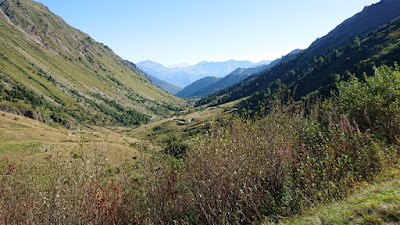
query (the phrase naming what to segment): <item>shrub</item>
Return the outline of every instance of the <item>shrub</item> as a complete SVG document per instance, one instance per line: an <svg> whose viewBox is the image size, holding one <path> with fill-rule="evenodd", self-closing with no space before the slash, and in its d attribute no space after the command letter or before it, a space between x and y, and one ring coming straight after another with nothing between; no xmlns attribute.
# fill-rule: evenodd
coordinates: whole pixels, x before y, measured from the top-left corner
<svg viewBox="0 0 400 225"><path fill-rule="evenodd" d="M103 160L92 157L70 161L50 156L44 165L35 166L11 163L5 158L0 163L0 224L120 224L137 223L138 217L133 206L136 206L136 196L131 194L135 190L134 182L129 182L129 192L122 181L116 183L107 173L107 169Z"/></svg>
<svg viewBox="0 0 400 225"><path fill-rule="evenodd" d="M297 165L292 168L291 184L293 183L293 192L295 196L292 208L297 209L311 206L315 203L320 202L328 202L334 199L340 199L346 196L355 184L359 182L369 181L382 170L386 162L383 156L383 147L372 139L370 133L360 131L356 121L350 119L346 116L341 116L335 110L331 108L332 111L322 111L323 115L316 115L321 118L319 122L313 117L306 118L299 133L300 145L295 153L293 165ZM321 123L325 118L327 119L326 123Z"/></svg>
<svg viewBox="0 0 400 225"><path fill-rule="evenodd" d="M166 147L164 148L164 152L167 154L174 156L174 157L179 159L183 157L189 147L187 144L183 143L183 141L179 139L176 135L170 135L165 141Z"/></svg>
<svg viewBox="0 0 400 225"><path fill-rule="evenodd" d="M290 216L318 203L344 198L357 183L372 180L387 164L385 155L390 154L379 142L375 141L369 131L362 131L355 120L339 113L334 102L317 103L307 106L307 113L299 106L281 104L275 100L269 107L269 114L260 118L234 118L224 126L214 124L206 137L202 138L188 151L179 167L169 166L155 169L159 175L152 178L151 199L157 199L149 209L155 217L149 220L158 223L233 224L250 224L267 218L273 222L279 220L279 216Z"/></svg>
<svg viewBox="0 0 400 225"><path fill-rule="evenodd" d="M250 223L261 219L265 216L280 212L290 170L291 152L297 145L292 121L286 114L271 114L264 119L251 121L238 118L234 120L227 127L219 128L214 127L207 139L201 142L188 155L185 161L184 178L189 192L187 198L188 208L195 212L199 223L215 224L222 223Z"/></svg>
<svg viewBox="0 0 400 225"><path fill-rule="evenodd" d="M386 66L382 66L379 68L375 68L375 75L371 77L365 78L365 83L354 77L349 82L342 82L338 84L338 103L342 114L347 114L356 120L359 124L361 130L371 129L371 132L376 135L379 139L384 139L390 143L395 143L400 136L400 69L396 64L393 69Z"/></svg>

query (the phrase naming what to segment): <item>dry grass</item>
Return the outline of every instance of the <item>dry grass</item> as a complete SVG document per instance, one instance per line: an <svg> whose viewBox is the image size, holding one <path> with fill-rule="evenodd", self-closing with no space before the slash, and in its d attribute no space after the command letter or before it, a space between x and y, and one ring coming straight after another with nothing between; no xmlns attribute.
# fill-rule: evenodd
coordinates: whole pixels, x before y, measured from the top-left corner
<svg viewBox="0 0 400 225"><path fill-rule="evenodd" d="M146 139L151 133L152 139L157 138L157 136L165 136L166 133L159 133L153 131L159 127L171 131L171 132L180 136L185 136L191 131L197 132L202 130L210 125L210 121L213 121L223 119L227 119L234 115L232 108L235 108L238 103L246 98L238 100L219 106L219 108L213 108L209 110L206 108L189 108L184 110L183 115L173 117L177 120L187 121L191 118L195 118L192 122L184 124L175 121L171 121L172 116L169 118L154 122L132 129L120 128L122 129L117 130L118 133L122 133L127 136L135 138ZM171 134L167 132L167 136Z"/></svg>
<svg viewBox="0 0 400 225"><path fill-rule="evenodd" d="M6 157L11 161L16 162L21 160L25 160L41 161L46 158L50 154L59 154L66 158L75 158L82 154L81 149L83 148L89 151L93 151L97 149L103 149L106 157L110 165L115 166L121 165L126 161L133 162L133 157L138 158L139 154L138 149L133 147L132 143L139 143L138 139L131 138L106 130L100 131L90 128L84 128L83 131L75 130L68 130L62 127L55 128L34 120L29 119L25 117L7 113L1 111L0 116L0 157Z"/></svg>
<svg viewBox="0 0 400 225"><path fill-rule="evenodd" d="M124 182L124 176L119 176L118 182L114 181L115 175L111 175L105 159L93 152L73 161L70 161L61 156L49 157L46 163L35 166L26 163L14 164L3 158L0 164L0 223L7 224L125 224L136 220L134 210L128 206L137 205L128 201L136 201L125 191ZM133 185L128 190L134 190Z"/></svg>

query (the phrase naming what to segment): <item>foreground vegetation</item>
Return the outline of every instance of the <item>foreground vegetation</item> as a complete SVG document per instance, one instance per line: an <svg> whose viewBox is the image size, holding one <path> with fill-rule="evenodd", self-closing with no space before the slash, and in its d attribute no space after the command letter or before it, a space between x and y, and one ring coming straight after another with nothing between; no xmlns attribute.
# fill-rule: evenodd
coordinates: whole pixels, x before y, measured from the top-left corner
<svg viewBox="0 0 400 225"><path fill-rule="evenodd" d="M391 169L381 175L375 183L363 183L359 185L353 194L352 194L345 200L335 202L329 205L322 205L308 212L304 215L282 222L281 224L396 224L396 222L400 221L400 167L398 166L393 169Z"/></svg>
<svg viewBox="0 0 400 225"><path fill-rule="evenodd" d="M71 158L54 155L45 158L45 162L34 165L22 162L18 163L4 159L0 164L0 223L60 224L126 224L133 223L154 224L187 223L196 224L249 224L262 221L274 223L303 212L313 207L344 198L361 184L371 182L386 169L398 164L400 125L400 69L383 66L375 71L375 76L361 80L353 78L349 81L338 84L338 91L330 100L301 103L295 103L285 90L281 89L273 100L257 115L250 117L245 115L215 122L205 135L200 135L183 154L175 154L173 146L180 145L171 145L167 155L162 151L151 151L147 144L141 146L142 155L139 163L128 162L112 169L108 166L107 157L97 151L87 151L81 146L81 154ZM383 222L399 222L399 217L389 215ZM399 209L396 202L387 211ZM399 191L394 189L394 195Z"/></svg>

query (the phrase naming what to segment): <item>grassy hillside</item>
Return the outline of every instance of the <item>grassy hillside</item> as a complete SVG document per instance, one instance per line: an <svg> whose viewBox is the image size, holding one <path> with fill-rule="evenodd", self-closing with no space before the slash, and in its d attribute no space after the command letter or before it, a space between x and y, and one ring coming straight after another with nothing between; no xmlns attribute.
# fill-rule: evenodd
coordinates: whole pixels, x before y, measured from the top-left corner
<svg viewBox="0 0 400 225"><path fill-rule="evenodd" d="M110 130L104 128L100 129L95 127L74 131L62 127L58 128L51 127L41 122L17 115L4 112L0 112L0 158L8 160L15 163L26 162L34 163L39 167L49 157L54 157L56 156L65 160L74 160L81 159L82 155L88 153L93 154L97 153L107 158L110 167L117 167L127 163L135 163L134 158L139 158L141 154L137 151L141 140L120 135Z"/></svg>
<svg viewBox="0 0 400 225"><path fill-rule="evenodd" d="M81 123L135 125L148 122L152 118L162 117L167 115L179 105L182 101L163 91L151 83L143 73L135 67L129 65L106 46L97 42L84 33L69 26L59 17L53 14L44 5L28 0L8 0L1 6L0 15L0 97L4 110L11 111L19 111L24 115L32 111L41 114L42 120L48 122L57 122L72 127Z"/></svg>

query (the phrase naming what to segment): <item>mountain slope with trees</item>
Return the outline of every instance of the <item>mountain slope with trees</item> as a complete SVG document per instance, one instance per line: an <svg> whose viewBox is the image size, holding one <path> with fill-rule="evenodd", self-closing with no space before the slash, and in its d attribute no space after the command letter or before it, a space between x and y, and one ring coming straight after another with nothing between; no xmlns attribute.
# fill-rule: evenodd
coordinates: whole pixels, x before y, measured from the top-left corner
<svg viewBox="0 0 400 225"><path fill-rule="evenodd" d="M361 37L375 30L381 26L399 17L400 6L399 1L395 0L384 0L379 3L369 6L365 7L363 11L346 20L325 36L315 41L308 49L305 56L309 57L313 57L315 55L320 55L325 54L337 47L344 45L355 37L357 36Z"/></svg>
<svg viewBox="0 0 400 225"><path fill-rule="evenodd" d="M281 63L260 74L256 77L252 77L229 88L220 91L199 101L198 105L211 103L213 105L227 102L242 98L242 97L251 96L244 104L249 107L256 107L271 96L274 89L281 83L295 91L295 97L297 100L303 97L314 95L320 95L327 96L338 81L348 79L351 73L373 75L373 65L378 66L382 64L393 65L394 61L398 61L399 25L399 18L388 23L382 24L380 28L375 25L375 31L369 32L371 27L364 31L364 35L359 37L355 37L345 44L336 43L331 46L333 49L322 55L318 55L324 48L317 48L314 44L308 49L300 53L292 59ZM380 21L387 21L394 16L390 13L394 7L400 7L400 1L385 0L372 6L365 8L363 12L358 14L351 19L361 22L364 17L365 11L373 14L375 10L379 11L379 15L386 15L380 11L386 9L388 11L386 19ZM400 10L396 12L400 17ZM315 52L311 56L310 52Z"/></svg>
<svg viewBox="0 0 400 225"><path fill-rule="evenodd" d="M44 5L28 0L7 0L0 8L0 88L1 109L48 122L56 122L68 127L74 127L80 123L134 125L148 122L152 118L168 115L181 101L163 91L151 83L145 75L134 65L128 64L105 45L97 42L85 33L71 27L60 18L52 13Z"/></svg>
<svg viewBox="0 0 400 225"><path fill-rule="evenodd" d="M238 68L226 76L222 78L212 77L206 77L192 83L176 94L176 96L181 97L187 98L200 97L204 97L209 95L217 91L231 86L247 78L251 75L258 73L267 69L274 64L272 62L271 64L265 65L249 68ZM273 62L278 61L277 59Z"/></svg>

